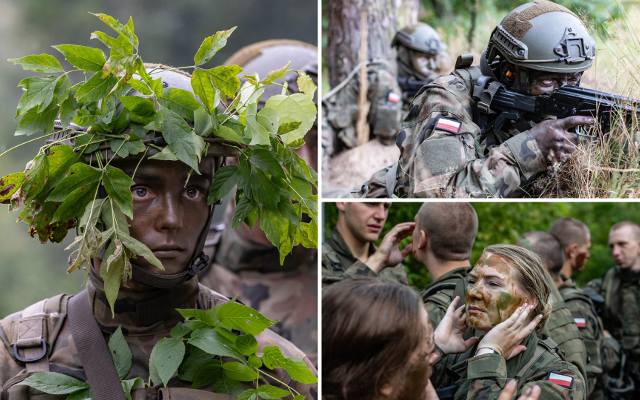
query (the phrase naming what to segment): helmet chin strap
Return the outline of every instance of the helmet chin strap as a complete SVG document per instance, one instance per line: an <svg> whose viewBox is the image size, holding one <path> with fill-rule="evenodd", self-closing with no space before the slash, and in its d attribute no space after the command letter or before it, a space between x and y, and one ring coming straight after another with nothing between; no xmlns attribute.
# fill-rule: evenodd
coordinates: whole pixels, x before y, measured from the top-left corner
<svg viewBox="0 0 640 400"><path fill-rule="evenodd" d="M189 280L205 270L209 267L209 258L203 251L213 215L215 204L210 205L206 222L198 238L198 241L193 254L184 271L173 274L164 274L156 272L150 268L142 266L132 263L132 281L139 283L155 288L162 289L169 289ZM222 166L224 162L223 157L219 165L214 166L214 176L217 169Z"/></svg>

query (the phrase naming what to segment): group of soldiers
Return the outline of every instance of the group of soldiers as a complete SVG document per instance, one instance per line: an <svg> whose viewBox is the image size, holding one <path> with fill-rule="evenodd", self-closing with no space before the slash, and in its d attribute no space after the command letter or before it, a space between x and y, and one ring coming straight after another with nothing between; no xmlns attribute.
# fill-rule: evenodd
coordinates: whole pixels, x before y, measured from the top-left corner
<svg viewBox="0 0 640 400"><path fill-rule="evenodd" d="M571 392L552 392L542 388L542 398L632 399L640 395L640 324L640 226L630 221L622 221L612 226L609 235L609 248L616 265L608 270L603 278L594 280L582 288L577 287L571 276L583 269L589 256L591 238L588 226L574 218L562 218L553 222L548 231L524 232L517 244L537 254L546 268L547 285L550 290L548 303L551 311L540 332L541 352L557 355L575 367L574 378L583 380L584 386L579 389L574 385ZM389 230L377 247L372 244L379 238L388 215L389 203L336 203L338 218L336 226L323 245L322 264L322 281L325 288L338 282L363 276L407 285L407 276L401 262L410 251L427 270L432 282L421 293L431 324L434 328L442 321L448 308L456 296L469 301L469 273L472 269L470 255L479 227L483 226L470 203L424 203L418 212L414 222L400 223ZM436 368L431 380L441 399L453 398L461 383L459 371L448 364L442 368ZM531 353L528 369L542 368L548 375L555 371L546 371L541 358ZM512 364L507 363L507 374L510 379L518 374ZM401 249L400 242L410 235L412 242ZM458 354L457 362L464 361ZM467 375L475 374L470 370Z"/></svg>
<svg viewBox="0 0 640 400"><path fill-rule="evenodd" d="M366 197L381 198L404 197L514 197L531 196L541 192L537 180L568 159L575 150L582 131L595 123L593 116L575 115L563 118L554 116L550 111L532 114L515 111L496 112L491 104L500 87L529 96L546 95L563 86L579 86L583 73L591 67L595 58L595 41L579 17L563 6L546 0L535 0L515 8L496 26L477 65L473 65L473 55L458 56L453 72L438 70L436 60L446 48L431 28L421 25L398 32L393 41L398 50L398 79L381 78L388 69L373 62L368 72L371 76L369 97L372 107L369 113L369 124L374 135L389 143L394 142L400 148L400 156L397 162L375 173L361 187L326 193L331 197ZM357 80L350 76L348 82L333 89L324 100L326 130L322 131L325 156L337 150L336 140L351 148L357 105ZM393 103L400 89L404 102ZM387 111L394 105L395 114Z"/></svg>

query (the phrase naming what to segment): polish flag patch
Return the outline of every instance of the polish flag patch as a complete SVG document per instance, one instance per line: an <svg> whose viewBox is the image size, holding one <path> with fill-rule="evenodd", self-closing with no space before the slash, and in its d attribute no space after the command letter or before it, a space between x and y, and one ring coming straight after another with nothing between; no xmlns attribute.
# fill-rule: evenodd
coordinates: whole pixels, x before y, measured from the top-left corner
<svg viewBox="0 0 640 400"><path fill-rule="evenodd" d="M551 382L560 386L568 388L572 387L573 379L571 376L569 376L552 372L548 376L547 380Z"/></svg>
<svg viewBox="0 0 640 400"><path fill-rule="evenodd" d="M459 132L461 127L461 123L457 121L445 118L439 118L436 123L434 127L436 129L443 130L447 132L453 133L455 134Z"/></svg>
<svg viewBox="0 0 640 400"><path fill-rule="evenodd" d="M387 102L395 104L399 103L401 100L401 96L398 94L394 92L389 92L387 99Z"/></svg>
<svg viewBox="0 0 640 400"><path fill-rule="evenodd" d="M577 327L580 328L585 328L587 325L586 319L584 318L574 318L574 321Z"/></svg>

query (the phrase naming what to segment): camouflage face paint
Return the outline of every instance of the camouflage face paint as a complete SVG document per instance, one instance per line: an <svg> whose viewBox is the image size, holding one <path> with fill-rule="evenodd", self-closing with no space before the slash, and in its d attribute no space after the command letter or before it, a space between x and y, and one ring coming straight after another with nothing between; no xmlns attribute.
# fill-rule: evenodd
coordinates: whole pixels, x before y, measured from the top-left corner
<svg viewBox="0 0 640 400"><path fill-rule="evenodd" d="M480 330L488 330L507 319L526 299L516 280L516 270L512 268L508 262L501 257L485 253L478 262L470 274L466 297L468 325Z"/></svg>

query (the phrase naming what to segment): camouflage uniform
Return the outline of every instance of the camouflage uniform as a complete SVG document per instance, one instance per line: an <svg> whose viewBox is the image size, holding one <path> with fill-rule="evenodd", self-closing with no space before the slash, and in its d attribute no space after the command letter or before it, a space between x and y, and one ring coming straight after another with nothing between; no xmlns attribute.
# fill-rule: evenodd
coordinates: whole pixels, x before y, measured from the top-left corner
<svg viewBox="0 0 640 400"><path fill-rule="evenodd" d="M606 328L611 334L615 338L621 343L623 352L626 356L626 372L633 380L635 384L635 396L640 396L640 273L627 269L621 269L618 265L607 271L603 280L602 287L605 303L603 321Z"/></svg>
<svg viewBox="0 0 640 400"><path fill-rule="evenodd" d="M496 399L510 378L518 380L518 396L527 388L534 384L539 386L542 390L540 398L546 400L562 399L567 400L576 400L585 399L585 383L582 376L574 365L561 359L555 352L555 343L551 340L541 340L534 332L522 342L527 347L524 352L507 361L497 353L475 356L476 346L463 353L446 355L435 367L436 371L443 370L448 378L448 387L436 386L441 400L452 398L457 400L466 399ZM555 378L563 378L567 380L566 386L551 382Z"/></svg>
<svg viewBox="0 0 640 400"><path fill-rule="evenodd" d="M268 317L279 322L272 329L280 335L293 342L315 362L317 350L317 250L298 246L285 258L284 265L280 265L278 252L275 247L252 242L240 236L235 229L225 229L220 242L216 248L212 266L200 279L202 284L229 297L240 301L256 309Z"/></svg>
<svg viewBox="0 0 640 400"><path fill-rule="evenodd" d="M467 275L471 268L469 265L468 267L458 268L448 272L432 283L421 293L422 298L428 313L428 317L433 327L437 327L444 316L448 307L456 296L460 296L461 301L464 301Z"/></svg>
<svg viewBox="0 0 640 400"><path fill-rule="evenodd" d="M516 195L523 184L547 168L548 163L540 150L536 141L528 131L537 121L523 121L517 124L506 122L500 130L487 129L484 133L474 119L474 111L477 105L471 95L474 85L474 74L480 75L476 67L456 70L453 74L441 77L424 87L412 102L411 109L396 140L402 155L397 163L376 173L361 191L367 197L508 197ZM492 126L490 121L485 126Z"/></svg>
<svg viewBox="0 0 640 400"><path fill-rule="evenodd" d="M2 400L51 399L61 399L65 396L47 395L19 384L35 370L48 370L85 380L85 374L66 317L69 295L59 295L39 303L44 304L41 311L28 317L22 313L33 310L33 306L0 320L0 372L1 396ZM148 360L154 344L160 339L168 336L172 327L182 319L174 309L183 307L206 309L226 301L225 297L199 284L195 278L168 290L154 290L137 291L121 288L116 305L116 315L113 319L100 280L92 273L87 288L94 316L106 338L120 325L133 355L132 367L127 378L139 377L148 380ZM199 399L212 398L212 392L190 389L190 384L175 378L169 383L170 389L153 388L136 390L133 399L148 400L162 398ZM42 331L42 336L48 343L48 355L40 365L16 361L12 355L12 345L17 342L23 352L35 344L23 340L32 334L34 326ZM268 329L257 338L261 346L276 344L292 357L302 359L311 367L311 362L292 344ZM302 389L308 395L315 396L315 388L307 386ZM215 399L230 399L227 395ZM35 319L36 324L28 322Z"/></svg>
<svg viewBox="0 0 640 400"><path fill-rule="evenodd" d="M356 124L358 115L359 74L353 73L347 77L345 81L327 94L323 100L323 150L328 155L336 153L345 148L352 148L357 146ZM367 64L368 84L367 98L370 103L368 118L371 135L387 143L393 142L394 136L400 126L402 114L401 92L395 77L387 63L383 61L372 61Z"/></svg>
<svg viewBox="0 0 640 400"><path fill-rule="evenodd" d="M389 267L382 269L378 275L363 263L354 257L338 231L334 230L330 238L323 243L322 250L322 280L323 286L338 282L347 278L351 278L359 276L369 276L374 277L378 276L382 279L397 283L408 284L406 272L403 265L399 264L393 267ZM376 250L373 244L370 244L369 255L373 254Z"/></svg>
<svg viewBox="0 0 640 400"><path fill-rule="evenodd" d="M583 340L587 353L587 365L586 363L588 388L587 393L589 399L603 399L602 384L601 380L603 370L600 349L602 342L602 325L590 297L583 293L583 291L577 287L574 281L566 277L562 277L563 281L558 289L565 302L566 307L570 310Z"/></svg>

